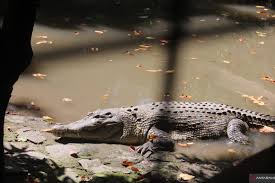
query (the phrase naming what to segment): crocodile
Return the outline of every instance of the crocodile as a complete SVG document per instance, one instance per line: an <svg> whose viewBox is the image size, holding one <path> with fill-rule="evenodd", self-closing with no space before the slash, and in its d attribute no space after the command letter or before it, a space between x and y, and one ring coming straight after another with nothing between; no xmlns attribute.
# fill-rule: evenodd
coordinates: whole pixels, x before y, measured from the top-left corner
<svg viewBox="0 0 275 183"><path fill-rule="evenodd" d="M63 125L55 125L46 131L52 133L56 136L65 138L82 139L95 142L106 143L115 143L133 145L139 145L135 150L143 155L148 152L153 153L160 150L167 151L173 151L175 142L199 139L215 139L223 136L227 136L230 142L244 144L250 144L251 142L247 134L250 127L275 126L275 116L267 115L257 112L243 109L224 104L208 102L188 102L164 101L162 102L156 102L135 106L117 108L101 109L91 112L86 116L78 121Z"/></svg>

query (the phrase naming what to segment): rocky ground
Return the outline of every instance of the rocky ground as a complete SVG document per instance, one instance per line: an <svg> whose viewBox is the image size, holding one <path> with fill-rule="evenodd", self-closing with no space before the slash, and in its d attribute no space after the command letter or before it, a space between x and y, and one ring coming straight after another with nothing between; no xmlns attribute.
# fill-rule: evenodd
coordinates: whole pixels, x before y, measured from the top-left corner
<svg viewBox="0 0 275 183"><path fill-rule="evenodd" d="M42 130L49 128L51 124L46 120L40 117L36 117L30 113L18 113L14 111L9 111L6 117L5 126L5 144L6 167L9 182L29 182L33 183L44 182L49 182L53 183L58 182L154 182L158 179L158 182L203 182L217 174L227 167L233 166L233 161L203 161L196 159L188 158L183 153L175 152L164 152L154 155L147 159L133 152L132 148L128 146L115 144L73 143L67 143Z"/></svg>

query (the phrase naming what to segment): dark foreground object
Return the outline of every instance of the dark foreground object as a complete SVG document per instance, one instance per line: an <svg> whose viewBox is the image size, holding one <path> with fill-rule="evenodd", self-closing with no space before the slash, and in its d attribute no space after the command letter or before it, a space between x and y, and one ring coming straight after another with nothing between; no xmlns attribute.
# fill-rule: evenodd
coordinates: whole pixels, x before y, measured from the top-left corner
<svg viewBox="0 0 275 183"><path fill-rule="evenodd" d="M209 183L219 183L224 182L222 183L243 182L249 182L249 174L266 174L270 173L271 174L275 174L275 155L274 157L275 151L275 145L273 145L273 146L251 157L247 159L246 159L236 166L228 169L226 169L221 173L216 176L209 181Z"/></svg>

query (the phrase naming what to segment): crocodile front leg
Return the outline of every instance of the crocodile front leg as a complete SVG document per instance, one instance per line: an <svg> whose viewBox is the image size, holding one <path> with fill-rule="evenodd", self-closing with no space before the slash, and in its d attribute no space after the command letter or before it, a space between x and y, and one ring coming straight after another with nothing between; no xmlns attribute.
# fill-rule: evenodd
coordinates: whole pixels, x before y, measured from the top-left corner
<svg viewBox="0 0 275 183"><path fill-rule="evenodd" d="M227 130L227 134L230 140L230 141L243 144L249 144L250 142L248 136L244 134L248 131L249 127L248 124L243 121L239 119L232 119L228 124Z"/></svg>
<svg viewBox="0 0 275 183"><path fill-rule="evenodd" d="M141 153L141 155L145 155L145 153L148 157L153 153L157 151L173 151L174 147L174 141L170 138L169 134L161 130L156 128L157 127L152 127L149 131L147 135L147 139L149 140L142 145L137 147L136 152ZM149 152L148 154L146 153Z"/></svg>

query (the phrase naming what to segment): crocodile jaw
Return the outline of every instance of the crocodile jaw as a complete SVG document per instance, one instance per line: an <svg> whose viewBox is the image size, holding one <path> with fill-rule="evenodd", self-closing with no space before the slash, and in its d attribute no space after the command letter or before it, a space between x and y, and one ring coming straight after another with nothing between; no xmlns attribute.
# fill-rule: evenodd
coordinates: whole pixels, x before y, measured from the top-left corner
<svg viewBox="0 0 275 183"><path fill-rule="evenodd" d="M43 130L50 133L51 133L56 136L64 138L80 139L84 139L90 141L95 141L114 143L121 143L121 137L123 133L123 124L118 122L110 121L99 122L98 120L93 118L94 119L80 120L70 124L64 125L54 125L51 129Z"/></svg>

